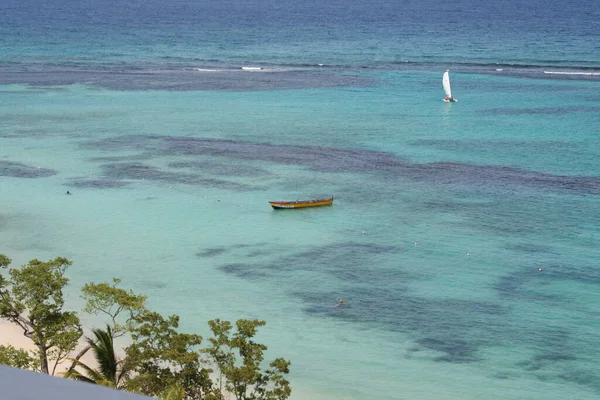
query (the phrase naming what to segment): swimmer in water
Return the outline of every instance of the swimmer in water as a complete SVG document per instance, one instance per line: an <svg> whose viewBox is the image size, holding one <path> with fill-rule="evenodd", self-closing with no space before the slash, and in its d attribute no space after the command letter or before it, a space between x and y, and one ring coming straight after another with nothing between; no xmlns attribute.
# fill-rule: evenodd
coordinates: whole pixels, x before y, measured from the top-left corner
<svg viewBox="0 0 600 400"><path fill-rule="evenodd" d="M67 191L66 194L69 195L71 194L70 191Z"/></svg>
<svg viewBox="0 0 600 400"><path fill-rule="evenodd" d="M333 305L332 307L338 307L343 306L345 305L344 300L340 299L338 303Z"/></svg>

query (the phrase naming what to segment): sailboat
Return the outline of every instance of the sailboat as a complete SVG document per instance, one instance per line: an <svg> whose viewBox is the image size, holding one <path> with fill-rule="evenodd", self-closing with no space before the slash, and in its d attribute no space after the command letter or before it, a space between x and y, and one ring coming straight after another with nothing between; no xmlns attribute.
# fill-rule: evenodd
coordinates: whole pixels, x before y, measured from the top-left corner
<svg viewBox="0 0 600 400"><path fill-rule="evenodd" d="M451 88L449 74L449 70L446 70L443 75L442 85L446 96L444 100L446 102L457 102L458 100L453 97L451 92Z"/></svg>

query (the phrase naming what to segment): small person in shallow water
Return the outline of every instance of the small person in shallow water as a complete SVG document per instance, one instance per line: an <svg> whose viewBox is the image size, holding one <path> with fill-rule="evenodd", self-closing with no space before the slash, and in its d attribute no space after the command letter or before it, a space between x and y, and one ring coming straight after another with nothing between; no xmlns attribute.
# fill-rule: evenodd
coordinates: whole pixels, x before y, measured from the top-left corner
<svg viewBox="0 0 600 400"><path fill-rule="evenodd" d="M69 191L66 192L67 195L71 195L71 192Z"/></svg>
<svg viewBox="0 0 600 400"><path fill-rule="evenodd" d="M338 303L334 304L332 307L340 307L345 305L344 300L340 299Z"/></svg>

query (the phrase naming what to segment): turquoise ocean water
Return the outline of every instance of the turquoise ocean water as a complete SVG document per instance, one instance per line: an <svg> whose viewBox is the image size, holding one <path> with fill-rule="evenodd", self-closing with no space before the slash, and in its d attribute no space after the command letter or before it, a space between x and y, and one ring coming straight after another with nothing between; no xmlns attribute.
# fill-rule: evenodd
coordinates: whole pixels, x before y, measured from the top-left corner
<svg viewBox="0 0 600 400"><path fill-rule="evenodd" d="M0 248L19 265L30 259L64 256L72 260L70 305L81 307L77 292L83 283L120 277L126 286L149 296L151 306L163 313L181 315L184 329L206 334L207 319L261 318L268 321L259 338L269 345L269 355L291 359L293 399L596 399L600 394L598 337L600 332L600 153L600 7L594 2L472 2L302 2L229 1L216 4L179 0L173 2L95 1L61 1L3 1L0 7ZM266 202L334 194L333 207L287 212L273 211ZM457 103L442 103L441 74L449 67ZM346 306L332 307L342 297Z"/></svg>

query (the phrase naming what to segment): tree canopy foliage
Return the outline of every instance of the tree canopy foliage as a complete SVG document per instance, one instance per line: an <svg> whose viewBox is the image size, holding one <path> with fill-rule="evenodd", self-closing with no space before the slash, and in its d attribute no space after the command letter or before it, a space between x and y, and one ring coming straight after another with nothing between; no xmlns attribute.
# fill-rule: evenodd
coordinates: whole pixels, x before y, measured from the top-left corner
<svg viewBox="0 0 600 400"><path fill-rule="evenodd" d="M16 368L25 369L35 369L36 361L27 351L22 349L18 349L11 345L0 345L0 364L5 365Z"/></svg>
<svg viewBox="0 0 600 400"><path fill-rule="evenodd" d="M127 362L135 371L135 376L131 378L129 385L132 390L150 396L159 396L173 387L177 387L184 391L186 399L203 399L206 394L210 393L212 385L209 375L211 371L203 366L199 351L202 338L195 334L186 334L178 332L179 322L179 317L175 315L166 318L155 312L148 311L139 315L136 319L136 323L131 332L132 344L125 348Z"/></svg>
<svg viewBox="0 0 600 400"><path fill-rule="evenodd" d="M85 305L83 311L90 314L98 315L102 314L110 318L113 336L117 337L125 333L130 330L135 319L139 314L146 310L145 303L148 297L135 294L132 290L126 290L118 287L121 281L119 278L113 278L112 284L106 283L88 283L83 286L82 291L82 297L85 301Z"/></svg>
<svg viewBox="0 0 600 400"><path fill-rule="evenodd" d="M9 270L9 278L0 277L0 317L17 325L23 330L23 334L33 342L37 349L35 355L39 360L39 371L48 374L54 374L57 366L75 347L82 334L82 330L79 318L75 312L63 310L64 303L63 288L69 283L64 273L72 261L59 257L45 262L35 259L20 268L13 268ZM12 261L2 254L0 258L0 266L7 267Z"/></svg>
<svg viewBox="0 0 600 400"><path fill-rule="evenodd" d="M262 371L261 366L267 346L254 342L253 339L256 334L258 327L266 325L266 321L254 320L237 320L236 325L236 332L232 332L232 324L228 321L216 320L208 321L213 335L209 340L212 345L206 350L217 367L219 387L223 383L226 391L232 393L236 400L276 400L288 398L291 394L291 389L288 381L284 378L289 372L290 362L282 358L278 358L271 362L267 370Z"/></svg>
<svg viewBox="0 0 600 400"><path fill-rule="evenodd" d="M179 316L173 315L166 317L146 307L146 297L120 287L121 280L114 278L112 283L87 283L82 289L85 313L105 317L106 329L91 329L92 336L85 338L86 346L74 357L69 358L71 366L63 375L68 378L170 400L224 400L232 397L236 400L286 400L291 394L290 382L286 379L291 362L277 357L263 370L264 353L268 346L253 341L259 327L265 326L265 321L240 319L233 326L232 322L216 319L208 322L211 333L207 347L203 347L203 337L193 333L179 332ZM33 354L10 346L0 346L0 364L54 374L57 365L72 353L84 332L76 312L64 311L63 289L68 283L65 273L71 261L61 257L44 262L35 259L20 268L9 268L7 277L0 270L0 317L20 327L37 349ZM80 360L89 349L95 355L95 365L88 365ZM114 347L114 338L125 336L126 346L120 350ZM12 260L0 253L0 268L7 268Z"/></svg>

